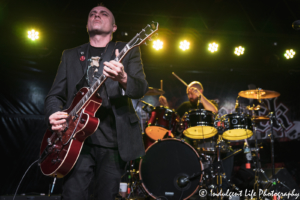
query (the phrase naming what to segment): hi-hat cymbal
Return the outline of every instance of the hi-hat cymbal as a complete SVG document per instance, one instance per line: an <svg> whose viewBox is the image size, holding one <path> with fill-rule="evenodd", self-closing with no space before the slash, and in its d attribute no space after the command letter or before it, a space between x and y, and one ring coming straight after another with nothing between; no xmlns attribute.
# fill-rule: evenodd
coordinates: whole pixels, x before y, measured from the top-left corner
<svg viewBox="0 0 300 200"><path fill-rule="evenodd" d="M265 99L274 98L280 96L280 93L279 93L275 91L266 90L260 89L261 90L255 89L257 90L248 90L239 92L239 94L238 95L245 98L252 99Z"/></svg>
<svg viewBox="0 0 300 200"><path fill-rule="evenodd" d="M250 105L245 108L248 110L259 110L260 109L260 105L254 106L253 104L253 107L250 107Z"/></svg>
<svg viewBox="0 0 300 200"><path fill-rule="evenodd" d="M269 121L270 118L267 116L257 116L253 117L253 119L255 122L268 121Z"/></svg>
<svg viewBox="0 0 300 200"><path fill-rule="evenodd" d="M147 92L146 92L145 96L156 95L161 95L165 93L166 92L160 89L149 87Z"/></svg>

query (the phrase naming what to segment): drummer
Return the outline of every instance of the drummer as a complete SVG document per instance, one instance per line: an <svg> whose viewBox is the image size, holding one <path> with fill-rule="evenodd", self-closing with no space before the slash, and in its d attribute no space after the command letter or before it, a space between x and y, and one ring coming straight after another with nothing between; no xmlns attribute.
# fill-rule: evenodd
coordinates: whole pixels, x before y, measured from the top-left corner
<svg viewBox="0 0 300 200"><path fill-rule="evenodd" d="M189 101L184 102L177 108L177 112L180 117L181 117L187 112L192 109L203 109L211 111L215 113L219 112L218 111L218 107L217 103L213 100L208 100L203 94L204 89L201 83L197 81L192 81L187 87L187 93L189 100ZM233 165L234 161L232 157L223 162L223 164L226 176L227 176L230 180L233 169ZM166 98L164 96L160 96L159 99L160 104L166 107L168 107L168 103ZM222 188L224 192L225 190L229 188L229 184L225 181L223 181ZM193 146L192 144L193 139L188 138L184 136L185 140L185 141ZM201 143L200 146L205 145L205 141L202 141L202 145ZM232 153L228 153L229 156Z"/></svg>
<svg viewBox="0 0 300 200"><path fill-rule="evenodd" d="M192 109L203 109L211 111L217 113L218 111L218 107L217 103L213 100L208 100L203 94L204 89L201 83L197 81L192 81L187 87L187 96L188 94L189 101L183 102L176 110L179 116L182 117L185 113ZM165 107L169 107L168 104L167 100L164 96L160 96L159 99L160 104L164 106Z"/></svg>

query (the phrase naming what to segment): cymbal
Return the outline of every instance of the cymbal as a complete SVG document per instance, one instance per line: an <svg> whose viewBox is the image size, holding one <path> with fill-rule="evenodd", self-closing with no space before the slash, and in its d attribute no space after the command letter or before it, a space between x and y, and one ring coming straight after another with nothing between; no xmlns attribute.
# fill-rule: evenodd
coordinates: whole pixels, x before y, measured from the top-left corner
<svg viewBox="0 0 300 200"><path fill-rule="evenodd" d="M253 117L253 120L256 122L265 121L269 121L270 118L267 116L257 116Z"/></svg>
<svg viewBox="0 0 300 200"><path fill-rule="evenodd" d="M248 90L239 92L239 94L238 95L245 98L252 99L267 99L274 98L280 96L280 93L279 93L275 91L266 90L260 89L262 90L255 89L257 90Z"/></svg>
<svg viewBox="0 0 300 200"><path fill-rule="evenodd" d="M149 87L147 92L146 92L145 96L156 95L161 95L165 93L166 92L160 89Z"/></svg>

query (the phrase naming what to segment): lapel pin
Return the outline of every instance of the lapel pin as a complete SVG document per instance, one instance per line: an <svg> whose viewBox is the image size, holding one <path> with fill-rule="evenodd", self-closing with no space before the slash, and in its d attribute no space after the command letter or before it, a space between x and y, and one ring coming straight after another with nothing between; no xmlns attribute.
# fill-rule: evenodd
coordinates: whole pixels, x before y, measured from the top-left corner
<svg viewBox="0 0 300 200"><path fill-rule="evenodd" d="M84 61L85 60L85 56L81 56L80 59L80 61Z"/></svg>

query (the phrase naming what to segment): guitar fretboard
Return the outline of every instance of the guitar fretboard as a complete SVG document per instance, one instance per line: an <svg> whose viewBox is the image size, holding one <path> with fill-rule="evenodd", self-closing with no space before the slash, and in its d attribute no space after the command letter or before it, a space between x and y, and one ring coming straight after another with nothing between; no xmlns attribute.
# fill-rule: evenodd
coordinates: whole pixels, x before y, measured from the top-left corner
<svg viewBox="0 0 300 200"><path fill-rule="evenodd" d="M122 60L129 51L136 46L138 46L141 44L156 31L157 31L157 27L156 25L154 28L153 23L151 27L149 24L139 33L136 36L128 42L125 46L119 53L119 54L114 60L118 62L121 62ZM78 115L81 110L81 109L86 103L99 89L107 79L107 78L103 73L92 86L91 86L89 90L77 104L72 110L69 114L69 115L74 116ZM156 29L156 30L153 30L155 27Z"/></svg>

